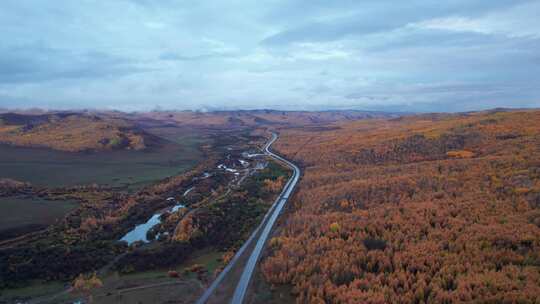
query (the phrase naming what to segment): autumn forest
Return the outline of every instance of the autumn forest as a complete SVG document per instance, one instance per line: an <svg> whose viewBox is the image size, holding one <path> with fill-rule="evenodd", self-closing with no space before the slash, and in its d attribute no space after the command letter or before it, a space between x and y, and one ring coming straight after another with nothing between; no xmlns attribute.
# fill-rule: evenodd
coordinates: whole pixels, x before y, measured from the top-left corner
<svg viewBox="0 0 540 304"><path fill-rule="evenodd" d="M514 111L495 110L473 113L451 114L425 114L395 118L332 123L326 128L282 128L275 148L284 156L302 165L304 172L298 191L272 239L261 266L263 277L275 289L286 285L299 303L540 303L540 291L540 111Z"/></svg>

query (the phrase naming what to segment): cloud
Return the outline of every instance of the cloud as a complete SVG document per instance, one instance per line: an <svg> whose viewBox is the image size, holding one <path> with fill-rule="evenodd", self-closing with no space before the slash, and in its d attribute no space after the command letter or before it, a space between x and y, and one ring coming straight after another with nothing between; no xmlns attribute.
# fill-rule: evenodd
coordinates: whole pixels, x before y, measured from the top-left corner
<svg viewBox="0 0 540 304"><path fill-rule="evenodd" d="M163 52L159 57L159 59L167 61L202 61L211 59L216 58L228 58L236 56L232 53L213 53L193 55L183 55L173 52Z"/></svg>
<svg viewBox="0 0 540 304"><path fill-rule="evenodd" d="M38 44L34 45L19 46L7 48L0 48L0 83L21 83L50 81L60 79L76 79L106 77L116 77L144 71L144 69L137 67L134 63L127 59L96 51L76 52L64 49L57 49Z"/></svg>
<svg viewBox="0 0 540 304"><path fill-rule="evenodd" d="M74 1L60 0L55 2L3 0L0 4L0 26L3 40L0 49L0 107L24 105L54 107L112 107L122 109L153 109L157 104L166 109L238 108L326 109L330 108L447 110L481 108L505 105L540 106L540 93L536 88L540 81L540 22L537 17L540 6L539 1L469 0L443 1L414 0L405 2L339 0L215 1L209 2L164 0Z"/></svg>
<svg viewBox="0 0 540 304"><path fill-rule="evenodd" d="M271 35L262 40L261 44L268 46L277 46L300 42L310 42L333 41L352 36L358 36L392 30L405 26L410 23L420 22L427 19L440 18L449 15L453 16L463 14L467 16L476 16L480 13L490 12L497 9L511 7L524 1L489 1L470 0L468 1L437 2L429 1L411 1L406 3L384 2L386 1L374 2L368 1L365 6L357 5L351 10L344 10L339 14L327 16L323 11L310 20L299 23ZM324 2L331 7L341 4L341 0L334 3ZM300 10L297 16L299 20L306 20Z"/></svg>
<svg viewBox="0 0 540 304"><path fill-rule="evenodd" d="M490 35L503 35L512 38L540 38L540 23L536 12L540 10L540 3L536 3L532 5L522 6L517 6L505 11L491 13L481 17L475 18L460 16L454 16L424 20L416 23L409 24L410 27L422 29L427 29L444 30L454 32L466 32ZM521 18L514 18L517 14Z"/></svg>
<svg viewBox="0 0 540 304"><path fill-rule="evenodd" d="M378 103L384 102L374 108L396 111L401 108L416 111L424 111L433 112L448 111L455 112L479 109L484 101L491 100L490 107L529 107L537 105L537 96L536 89L540 83L536 82L531 84L481 83L419 83L395 86L387 85L362 89L344 96L351 101L362 102L369 108Z"/></svg>

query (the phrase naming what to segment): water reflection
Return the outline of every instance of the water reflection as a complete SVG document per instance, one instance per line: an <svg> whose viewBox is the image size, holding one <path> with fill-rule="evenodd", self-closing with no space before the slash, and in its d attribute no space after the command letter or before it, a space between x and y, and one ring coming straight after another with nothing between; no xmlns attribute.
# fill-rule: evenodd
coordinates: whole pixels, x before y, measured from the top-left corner
<svg viewBox="0 0 540 304"><path fill-rule="evenodd" d="M153 227L161 223L160 217L163 212L160 212L155 214L146 222L135 227L120 239L120 241L125 241L130 245L135 242L140 241L147 243L150 241L147 238L147 232ZM182 208L185 208L185 205L179 204L171 208L170 212L175 212Z"/></svg>

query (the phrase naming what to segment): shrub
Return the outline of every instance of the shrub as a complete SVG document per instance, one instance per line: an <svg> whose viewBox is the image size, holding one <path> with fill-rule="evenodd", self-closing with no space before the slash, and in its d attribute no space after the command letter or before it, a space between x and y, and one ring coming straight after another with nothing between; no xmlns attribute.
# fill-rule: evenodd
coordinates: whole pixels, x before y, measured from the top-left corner
<svg viewBox="0 0 540 304"><path fill-rule="evenodd" d="M85 275L81 274L75 279L73 283L73 287L76 291L80 291L87 292L96 288L99 288L103 286L103 285L102 281L98 278L96 273L95 272L90 275Z"/></svg>
<svg viewBox="0 0 540 304"><path fill-rule="evenodd" d="M169 272L168 270L168 274L167 272L168 277L173 278L177 278L179 277L179 273L178 272L174 270L170 270Z"/></svg>
<svg viewBox="0 0 540 304"><path fill-rule="evenodd" d="M445 154L449 157L454 158L470 158L474 157L474 153L470 151L464 150L455 150L451 151L449 151Z"/></svg>
<svg viewBox="0 0 540 304"><path fill-rule="evenodd" d="M331 231L337 233L335 232L339 232L340 228L341 228L339 224L336 222L335 222L330 225L330 229Z"/></svg>

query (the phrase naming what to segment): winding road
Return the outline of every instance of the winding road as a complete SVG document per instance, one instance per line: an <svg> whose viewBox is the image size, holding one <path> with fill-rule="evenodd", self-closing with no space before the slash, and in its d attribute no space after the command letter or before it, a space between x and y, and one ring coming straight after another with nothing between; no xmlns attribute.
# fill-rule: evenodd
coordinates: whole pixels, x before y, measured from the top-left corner
<svg viewBox="0 0 540 304"><path fill-rule="evenodd" d="M278 138L277 134L272 133L272 138L266 144L263 149L265 154L285 164L293 170L293 174L286 184L282 191L273 204L258 227L253 232L248 239L238 251L229 263L199 299L196 303L201 304L206 303L217 287L221 284L225 277L252 242L262 228L262 232L256 242L255 246L249 257L236 286L231 303L235 304L239 304L243 303L245 296L255 268L273 227L280 214L297 184L300 177L301 172L298 166L276 154L270 151L270 147Z"/></svg>

